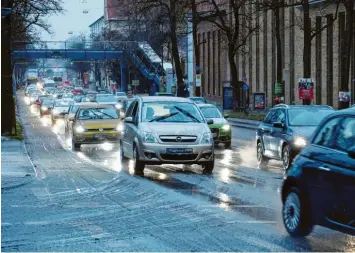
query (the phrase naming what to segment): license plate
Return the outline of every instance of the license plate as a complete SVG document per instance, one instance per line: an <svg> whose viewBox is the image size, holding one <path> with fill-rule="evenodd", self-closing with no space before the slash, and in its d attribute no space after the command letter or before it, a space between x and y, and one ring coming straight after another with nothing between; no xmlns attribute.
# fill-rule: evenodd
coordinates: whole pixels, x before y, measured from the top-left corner
<svg viewBox="0 0 355 253"><path fill-rule="evenodd" d="M93 135L93 138L97 138L100 139L105 138L108 136L105 134L97 134Z"/></svg>
<svg viewBox="0 0 355 253"><path fill-rule="evenodd" d="M193 149L191 148L167 148L166 152L168 153L166 154L191 154L193 153Z"/></svg>

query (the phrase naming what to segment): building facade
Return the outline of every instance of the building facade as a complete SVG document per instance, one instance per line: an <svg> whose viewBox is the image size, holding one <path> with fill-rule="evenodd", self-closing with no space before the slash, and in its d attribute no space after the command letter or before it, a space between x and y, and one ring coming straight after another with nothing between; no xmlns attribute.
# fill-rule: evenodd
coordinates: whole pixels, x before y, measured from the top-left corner
<svg viewBox="0 0 355 253"><path fill-rule="evenodd" d="M105 23L104 16L101 16L100 18L95 21L90 25L89 24L90 32L90 36L93 37L99 36L102 32L105 26Z"/></svg>
<svg viewBox="0 0 355 253"><path fill-rule="evenodd" d="M319 5L311 5L310 13L312 26L318 29L326 25L328 27L312 39L311 54L311 77L314 84L314 98L311 104L327 104L338 108L338 94L340 90L340 72L341 68L340 53L341 47L340 42L342 33L344 33L346 16L344 6L340 5L338 11L336 20L331 22L336 14L336 6L319 7ZM252 6L244 11L256 13L252 21L259 25L259 30L248 38L242 52L237 53L236 57L239 76L241 80L249 85L249 98L252 102L252 94L258 92L266 92L268 107L272 106L274 94L276 75L276 62L275 16L272 11L255 11L256 6ZM284 84L284 102L288 104L302 104L302 100L298 99L298 80L303 77L303 31L301 27L303 14L301 7L291 7L282 9L280 15L282 63L282 69ZM222 84L231 81L231 76L228 59L227 49L222 38L223 32L209 22L199 23L198 36L200 57L199 61L202 72L202 93L206 98L216 101L222 101ZM355 84L355 32L352 48L349 84L349 89L352 93L351 98L354 104Z"/></svg>

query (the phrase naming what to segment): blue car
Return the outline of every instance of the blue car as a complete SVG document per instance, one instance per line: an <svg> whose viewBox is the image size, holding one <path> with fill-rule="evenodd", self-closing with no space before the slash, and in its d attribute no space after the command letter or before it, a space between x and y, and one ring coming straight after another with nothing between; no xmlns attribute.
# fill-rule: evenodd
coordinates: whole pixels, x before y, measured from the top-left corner
<svg viewBox="0 0 355 253"><path fill-rule="evenodd" d="M350 234L355 236L355 108L350 108L336 112L326 117L320 124L314 133L309 144L299 154L286 174L282 189L283 215L283 221L286 229L291 236L305 236L312 232L313 225L319 225Z"/></svg>

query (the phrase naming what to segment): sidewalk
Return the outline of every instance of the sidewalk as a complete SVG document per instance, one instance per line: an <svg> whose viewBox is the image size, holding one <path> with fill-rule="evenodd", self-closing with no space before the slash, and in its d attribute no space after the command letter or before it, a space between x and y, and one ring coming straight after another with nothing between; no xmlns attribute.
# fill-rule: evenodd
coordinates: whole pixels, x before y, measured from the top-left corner
<svg viewBox="0 0 355 253"><path fill-rule="evenodd" d="M29 183L35 178L36 172L34 167L27 153L25 145L23 141L13 140L7 140L2 137L1 144L1 190L8 189L16 188Z"/></svg>
<svg viewBox="0 0 355 253"><path fill-rule="evenodd" d="M261 121L252 120L237 118L229 118L227 119L231 126L235 127L248 129L253 130L257 130L258 126L261 122Z"/></svg>

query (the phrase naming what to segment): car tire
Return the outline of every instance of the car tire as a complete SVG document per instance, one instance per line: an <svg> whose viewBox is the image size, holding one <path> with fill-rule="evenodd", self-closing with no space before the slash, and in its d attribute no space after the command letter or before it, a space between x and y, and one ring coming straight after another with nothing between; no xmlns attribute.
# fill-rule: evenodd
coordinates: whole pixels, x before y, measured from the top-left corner
<svg viewBox="0 0 355 253"><path fill-rule="evenodd" d="M288 193L283 204L282 211L283 222L286 229L289 234L294 237L303 237L309 235L313 229L313 225L311 221L311 216L310 218L311 212L307 208L304 202L300 197L298 189L292 188Z"/></svg>
<svg viewBox="0 0 355 253"><path fill-rule="evenodd" d="M257 163L259 167L267 166L269 160L268 158L264 156L263 151L263 146L261 141L260 140L257 144Z"/></svg>
<svg viewBox="0 0 355 253"><path fill-rule="evenodd" d="M72 150L75 151L80 151L81 144L77 144L73 139L72 142Z"/></svg>
<svg viewBox="0 0 355 253"><path fill-rule="evenodd" d="M289 146L287 144L283 146L282 151L281 159L282 161L283 168L286 172L290 167L292 162L292 158Z"/></svg>
<svg viewBox="0 0 355 253"><path fill-rule="evenodd" d="M214 168L214 160L209 162L208 162L204 164L203 164L202 168L203 166L203 173L206 174L211 174Z"/></svg>
<svg viewBox="0 0 355 253"><path fill-rule="evenodd" d="M225 143L225 147L226 149L231 148L231 141Z"/></svg>
<svg viewBox="0 0 355 253"><path fill-rule="evenodd" d="M145 165L144 162L140 161L139 158L139 153L137 148L134 144L133 152L134 168L134 173L138 175L142 175L144 173L144 169Z"/></svg>

